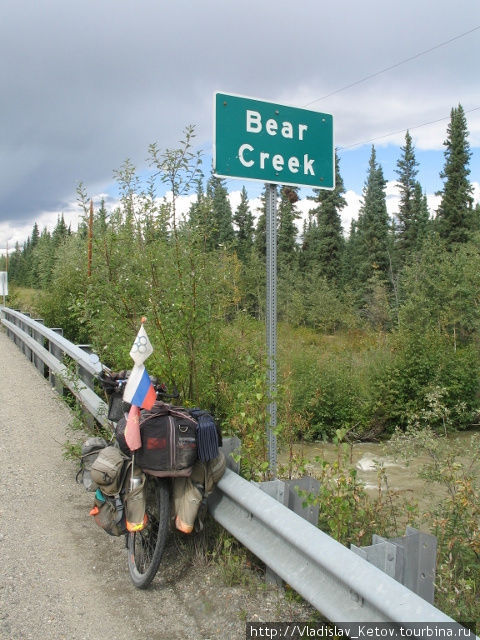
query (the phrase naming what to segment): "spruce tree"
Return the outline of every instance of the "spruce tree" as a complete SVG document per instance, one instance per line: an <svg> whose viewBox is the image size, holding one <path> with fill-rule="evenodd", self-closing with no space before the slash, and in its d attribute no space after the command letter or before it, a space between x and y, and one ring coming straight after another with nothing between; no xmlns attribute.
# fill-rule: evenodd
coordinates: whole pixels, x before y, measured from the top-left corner
<svg viewBox="0 0 480 640"><path fill-rule="evenodd" d="M215 246L224 245L230 245L234 240L234 235L231 206L228 197L228 193L224 179L218 177L212 174L207 185L207 196L211 199L213 225L211 230L212 238Z"/></svg>
<svg viewBox="0 0 480 640"><path fill-rule="evenodd" d="M254 241L254 245L257 255L264 261L266 254L266 189L264 188L260 197L261 203L257 210L259 213L255 230Z"/></svg>
<svg viewBox="0 0 480 640"><path fill-rule="evenodd" d="M40 235L37 223L35 222L32 230L31 241L31 245L34 249L38 242Z"/></svg>
<svg viewBox="0 0 480 640"><path fill-rule="evenodd" d="M190 225L193 229L199 229L202 225L203 222L201 213L201 208L205 197L203 187L203 175L200 175L196 181L196 201L191 204L189 211L188 217Z"/></svg>
<svg viewBox="0 0 480 640"><path fill-rule="evenodd" d="M108 214L105 205L105 201L102 197L100 208L97 215L98 226L101 233L104 234L107 228L107 222Z"/></svg>
<svg viewBox="0 0 480 640"><path fill-rule="evenodd" d="M250 209L247 192L244 185L242 189L240 202L233 216L233 220L237 227L236 236L236 248L240 259L245 260L250 254L253 246L254 228L254 224L253 215Z"/></svg>
<svg viewBox="0 0 480 640"><path fill-rule="evenodd" d="M338 157L336 153L335 158L335 168L336 172L335 183L335 188L331 190L314 189L315 196L314 201L319 204L310 211L311 221L309 228L304 236L304 260L305 268L317 269L319 273L330 281L338 281L341 273L342 255L345 244L342 227L340 212L346 205L346 201L343 195L345 191L343 180L340 174Z"/></svg>
<svg viewBox="0 0 480 640"><path fill-rule="evenodd" d="M15 249L13 253L9 257L9 279L13 283L20 285L24 285L23 276L23 262L24 264L23 252L17 240L15 245Z"/></svg>
<svg viewBox="0 0 480 640"><path fill-rule="evenodd" d="M445 180L443 189L441 193L442 198L437 214L436 222L439 235L446 240L448 244L466 242L469 238L473 223L473 208L472 187L468 179L470 173L469 164L471 153L468 138L467 124L463 108L460 104L457 108L452 108L450 121L447 131L447 138L443 145L447 148L444 153L445 159L445 165L440 177Z"/></svg>
<svg viewBox="0 0 480 640"><path fill-rule="evenodd" d="M314 268L316 253L316 247L318 246L317 235L318 227L317 222L314 218L313 210L310 210L308 214L308 221L304 220L302 232L302 240L299 255L299 266L302 272L310 271Z"/></svg>
<svg viewBox="0 0 480 640"><path fill-rule="evenodd" d="M41 288L47 288L50 284L55 261L55 254L56 250L59 245L54 239L52 235L48 232L47 228L44 228L40 236L37 247L38 265L38 283ZM60 239L60 234L56 237Z"/></svg>
<svg viewBox="0 0 480 640"><path fill-rule="evenodd" d="M57 217L57 223L53 231L52 236L53 246L58 247L70 233L65 223L63 213Z"/></svg>
<svg viewBox="0 0 480 640"><path fill-rule="evenodd" d="M398 213L397 212L398 224L396 229L397 249L401 265L405 262L406 256L412 252L416 247L417 227L416 222L419 215L415 208L418 203L415 199L416 177L418 173L418 162L416 161L414 148L409 130L405 136L405 146L401 147L402 155L397 162L397 168L395 171L398 177L398 186L400 193L400 199Z"/></svg>
<svg viewBox="0 0 480 640"><path fill-rule="evenodd" d="M33 250L32 252L31 238L28 237L23 246L22 255L22 267L21 274L22 284L29 287L35 286L32 280Z"/></svg>
<svg viewBox="0 0 480 640"><path fill-rule="evenodd" d="M367 178L363 190L363 201L359 213L357 224L356 243L357 247L359 284L364 285L375 274L387 281L390 266L389 243L390 226L386 203L385 188L386 182L383 175L383 168L377 163L375 147L372 147Z"/></svg>
<svg viewBox="0 0 480 640"><path fill-rule="evenodd" d="M290 268L296 263L297 249L296 239L297 235L297 229L295 221L300 217L296 205L299 198L298 193L298 188L290 186L282 186L280 190L280 201L278 211L277 245L278 249L278 265L279 271Z"/></svg>
<svg viewBox="0 0 480 640"><path fill-rule="evenodd" d="M415 229L413 250L418 252L421 248L430 231L431 225L429 209L428 208L427 197L422 188L419 182L416 181L414 195L414 206L415 216L414 221Z"/></svg>
<svg viewBox="0 0 480 640"><path fill-rule="evenodd" d="M30 286L35 288L39 286L37 246L39 241L40 235L37 223L35 221L32 231L30 242L31 252L31 256L29 260L29 280Z"/></svg>
<svg viewBox="0 0 480 640"><path fill-rule="evenodd" d="M196 191L197 199L192 204L189 210L189 222L190 226L196 233L204 249L209 251L215 249L218 244L218 239L216 222L214 219L213 206L211 196L204 192L203 187L203 175L198 177L196 182L197 186Z"/></svg>
<svg viewBox="0 0 480 640"><path fill-rule="evenodd" d="M344 250L342 257L342 262L341 271L343 283L346 285L350 285L356 283L358 276L358 268L359 258L357 221L352 219L350 225L348 237L346 238Z"/></svg>
<svg viewBox="0 0 480 640"><path fill-rule="evenodd" d="M473 211L472 220L472 231L476 232L480 231L480 202L478 203L477 203Z"/></svg>

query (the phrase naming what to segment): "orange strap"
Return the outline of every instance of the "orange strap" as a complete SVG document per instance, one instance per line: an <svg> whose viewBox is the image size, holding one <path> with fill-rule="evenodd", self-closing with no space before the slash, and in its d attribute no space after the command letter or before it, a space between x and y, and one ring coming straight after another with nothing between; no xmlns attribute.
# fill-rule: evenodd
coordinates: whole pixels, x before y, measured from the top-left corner
<svg viewBox="0 0 480 640"><path fill-rule="evenodd" d="M148 521L148 517L145 513L144 518L142 523L131 523L127 521L126 522L126 527L129 532L134 532L143 530L143 529L146 525Z"/></svg>
<svg viewBox="0 0 480 640"><path fill-rule="evenodd" d="M189 525L183 522L179 516L177 514L176 518L175 523L176 528L184 533L189 534L193 531L193 525Z"/></svg>

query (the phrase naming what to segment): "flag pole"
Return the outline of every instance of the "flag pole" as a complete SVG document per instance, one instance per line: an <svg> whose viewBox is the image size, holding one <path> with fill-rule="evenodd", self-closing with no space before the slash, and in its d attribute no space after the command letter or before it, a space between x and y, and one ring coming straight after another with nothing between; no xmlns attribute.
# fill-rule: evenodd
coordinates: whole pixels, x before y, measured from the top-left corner
<svg viewBox="0 0 480 640"><path fill-rule="evenodd" d="M133 491L134 487L134 474L135 456L135 452L132 452L132 459L131 470L130 487L130 491Z"/></svg>
<svg viewBox="0 0 480 640"><path fill-rule="evenodd" d="M131 492L135 487L135 479L134 475L135 459L135 450L132 450L132 454L131 458L132 462L131 467L130 490ZM141 329L143 328L147 320L146 316L142 316L141 319ZM138 416L136 417L137 423L139 419L140 409L138 409ZM133 407L132 406L130 411L131 411ZM130 413L129 411L129 415L130 417ZM127 424L128 426L128 422L127 420Z"/></svg>

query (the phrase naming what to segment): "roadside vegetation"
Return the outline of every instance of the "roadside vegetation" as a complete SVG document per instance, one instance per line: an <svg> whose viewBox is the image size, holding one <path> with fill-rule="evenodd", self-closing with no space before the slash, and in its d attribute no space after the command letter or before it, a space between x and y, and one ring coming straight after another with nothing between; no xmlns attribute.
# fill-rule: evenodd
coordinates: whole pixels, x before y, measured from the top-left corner
<svg viewBox="0 0 480 640"><path fill-rule="evenodd" d="M313 191L311 211L300 236L297 231L297 189L281 187L278 204L279 412L278 439L291 454L285 473L290 476L305 465L293 455L293 442L336 439L340 448L343 441L381 439L427 446L424 436L449 451L449 433L478 426L480 371L480 210L473 203L468 164L470 156L467 125L461 105L452 110L445 143L444 185L438 211L430 212L417 176L418 166L411 137L407 131L396 170L401 198L394 220L387 215L384 174L372 147L360 214L345 237L340 226L340 213L345 204L340 164L336 162L336 188L332 191ZM212 410L225 432L242 438L241 465L246 478L267 478L264 312L265 284L265 211L251 212L245 187L238 208L232 212L224 180L202 174L201 158L194 151L194 128L188 126L178 148L162 150L155 144L149 147L151 174L143 180L128 159L115 173L121 198L119 206L108 211L103 201L91 211L86 186L78 185L78 199L84 218L77 232L68 228L61 216L53 233L34 227L26 243L10 256L8 268L12 292L10 306L24 307L51 326L61 326L69 340L92 344L105 364L116 369L131 367L129 351L143 314L148 318L147 330L155 350L148 362L148 371L179 390L184 401ZM366 543L372 533L396 534L407 512L411 523L421 522L439 536L438 598L444 611L456 618L480 620L479 502L478 473L430 447L439 469L426 473L428 481L448 485L449 499L427 516L381 492L372 503L342 456L335 470L325 463L322 471L321 526L344 543ZM197 193L187 217L177 214L178 195ZM156 196L165 185L174 196L170 201ZM471 461L480 451L472 444ZM0 270L7 260L0 256Z"/></svg>

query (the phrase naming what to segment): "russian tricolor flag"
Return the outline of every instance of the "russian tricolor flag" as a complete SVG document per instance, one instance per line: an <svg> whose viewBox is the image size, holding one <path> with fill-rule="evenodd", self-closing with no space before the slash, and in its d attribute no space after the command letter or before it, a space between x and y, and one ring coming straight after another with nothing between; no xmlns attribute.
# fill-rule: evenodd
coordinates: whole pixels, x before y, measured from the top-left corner
<svg viewBox="0 0 480 640"><path fill-rule="evenodd" d="M129 412L125 429L124 434L127 445L132 452L138 449L142 446L140 431L140 408L151 409L156 399L156 393L144 365L135 365L128 379L124 392L123 399L132 405Z"/></svg>
<svg viewBox="0 0 480 640"><path fill-rule="evenodd" d="M149 376L144 365L135 365L132 370L129 377L124 391L123 398L124 401L141 408L151 409L156 399L156 393Z"/></svg>

